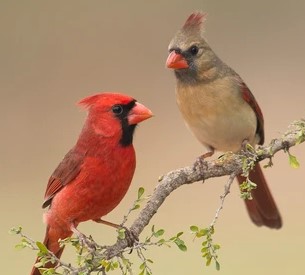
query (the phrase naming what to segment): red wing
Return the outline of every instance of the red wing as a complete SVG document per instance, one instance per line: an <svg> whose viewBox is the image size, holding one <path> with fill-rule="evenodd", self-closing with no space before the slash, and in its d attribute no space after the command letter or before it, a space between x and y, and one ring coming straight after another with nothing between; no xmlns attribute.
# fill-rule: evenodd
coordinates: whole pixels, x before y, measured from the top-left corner
<svg viewBox="0 0 305 275"><path fill-rule="evenodd" d="M84 160L84 155L77 153L72 149L66 154L64 158L55 170L49 179L47 187L44 198L45 199L42 207L44 208L50 205L52 200L56 193L60 191L64 186L68 184L76 178L79 173L81 169L82 164Z"/></svg>
<svg viewBox="0 0 305 275"><path fill-rule="evenodd" d="M257 126L256 133L259 135L260 139L259 143L261 146L264 142L264 120L262 112L254 96L251 92L247 86L242 80L239 76L238 79L238 80L241 87L242 95L243 99L249 104L255 113L257 118Z"/></svg>

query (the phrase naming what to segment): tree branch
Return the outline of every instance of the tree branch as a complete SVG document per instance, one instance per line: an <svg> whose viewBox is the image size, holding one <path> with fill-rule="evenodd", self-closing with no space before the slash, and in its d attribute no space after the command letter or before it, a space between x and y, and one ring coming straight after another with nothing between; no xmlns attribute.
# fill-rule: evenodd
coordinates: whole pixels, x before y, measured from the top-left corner
<svg viewBox="0 0 305 275"><path fill-rule="evenodd" d="M272 165L272 159L275 154L282 150L288 154L290 164L294 167L298 167L298 163L295 157L289 153L290 148L305 141L305 120L300 120L291 124L288 131L279 138L272 140L268 145L258 147L256 150L248 145L243 146L244 148L237 154L227 153L217 159L209 161L199 157L192 165L171 171L159 178L159 182L143 209L139 213L128 231L137 239L168 196L175 190L183 185L205 180L213 177L230 176L225 186L224 192L220 198L220 205L209 227L203 230L208 232L209 238L208 248L216 249L212 242L211 236L214 230L214 226L218 219L224 204L225 198L230 192L230 187L236 175L243 173L245 176L254 164L259 161L266 159L270 160L268 166ZM92 256L89 260L90 266L73 267L69 264L65 264L52 253L47 251L43 244L36 243L31 239L23 235L20 227L12 230L13 233L21 235L23 238L19 246L24 247L29 247L35 250L38 250L50 260L58 263L58 266L64 269L65 274L79 274L82 272L90 272L99 271L103 274L107 274L107 268L111 267L111 260L116 257L118 259L116 264L122 270L126 267L126 273L132 274L129 260L125 258L123 254L130 249L126 238L122 239L118 238L117 242L110 246L100 246L94 242L90 237L88 241L94 245L96 250L87 252ZM136 243L132 248L140 253L139 257L144 259L144 263L146 264L145 258L140 250L146 246L155 244L160 246L160 242L153 243L149 241L142 243ZM144 189L138 194L138 198L134 203L133 207L129 211L126 216L124 216L122 225L125 223L130 212L138 208ZM214 249L206 258L208 265L213 257L216 262L216 268L219 269L219 264L217 260L217 256ZM179 233L176 237L170 239L170 241L175 239L183 242L179 237L182 233ZM146 266L146 273L151 275L150 267ZM151 237L155 234L154 229Z"/></svg>
<svg viewBox="0 0 305 275"><path fill-rule="evenodd" d="M290 147L292 147L305 141L305 120L301 120L292 123L289 127L289 129L282 137L272 140L268 145L259 147L255 152L250 152L246 150L242 150L239 154L228 153L218 159L209 161L197 159L194 164L186 167L171 171L160 178L159 182L150 198L133 223L130 228L134 235L138 237L150 221L165 200L171 193L182 185L189 184L199 181L204 181L209 178L240 174L243 170L243 160L250 155L253 159L253 153L255 154L257 160L271 159L278 152L282 150L288 152ZM113 245L108 247L105 256L110 259L118 254L122 250L128 246L126 240L119 240Z"/></svg>

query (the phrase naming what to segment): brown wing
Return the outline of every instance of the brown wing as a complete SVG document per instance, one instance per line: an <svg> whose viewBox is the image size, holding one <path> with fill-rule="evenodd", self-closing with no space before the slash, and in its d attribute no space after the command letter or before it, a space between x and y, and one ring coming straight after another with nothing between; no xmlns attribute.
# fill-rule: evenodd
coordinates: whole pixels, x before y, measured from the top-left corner
<svg viewBox="0 0 305 275"><path fill-rule="evenodd" d="M64 158L55 170L49 179L44 198L44 202L42 206L44 208L50 205L54 196L66 185L73 181L79 173L81 169L82 164L84 160L84 155L75 152L72 148L65 156Z"/></svg>
<svg viewBox="0 0 305 275"><path fill-rule="evenodd" d="M259 135L260 139L259 143L261 146L264 142L264 120L262 112L254 96L251 92L247 86L242 80L240 77L237 77L240 87L241 85L242 96L245 101L249 104L255 113L257 118L257 126L256 133Z"/></svg>

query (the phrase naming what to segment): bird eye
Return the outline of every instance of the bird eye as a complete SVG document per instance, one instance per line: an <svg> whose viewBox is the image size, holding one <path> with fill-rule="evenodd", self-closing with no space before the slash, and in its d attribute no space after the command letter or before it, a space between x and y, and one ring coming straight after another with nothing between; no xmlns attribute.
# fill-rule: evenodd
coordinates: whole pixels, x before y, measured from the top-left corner
<svg viewBox="0 0 305 275"><path fill-rule="evenodd" d="M189 50L190 52L193 56L197 55L197 54L199 50L200 49L196 46L192 46Z"/></svg>
<svg viewBox="0 0 305 275"><path fill-rule="evenodd" d="M112 108L112 112L117 115L118 115L122 114L123 110L123 107L120 105L114 105Z"/></svg>

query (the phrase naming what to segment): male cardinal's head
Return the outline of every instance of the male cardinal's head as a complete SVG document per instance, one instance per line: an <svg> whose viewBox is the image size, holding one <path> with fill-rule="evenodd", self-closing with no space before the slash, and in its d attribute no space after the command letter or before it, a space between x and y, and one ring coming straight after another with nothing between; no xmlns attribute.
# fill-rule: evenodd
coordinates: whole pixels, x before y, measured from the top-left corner
<svg viewBox="0 0 305 275"><path fill-rule="evenodd" d="M191 82L198 80L206 76L198 74L207 71L212 68L217 58L216 56L202 36L203 28L203 23L207 15L199 12L190 15L181 29L177 33L170 43L168 48L170 53L166 62L166 66L175 70L176 75L179 79Z"/></svg>
<svg viewBox="0 0 305 275"><path fill-rule="evenodd" d="M129 96L117 93L101 93L82 99L78 104L88 109L88 116L85 127L92 127L95 133L103 136L104 137L118 137L121 145L126 146L130 145L132 142L133 135L136 125L142 121L151 117L152 115L151 111L143 105L137 102L136 100Z"/></svg>

